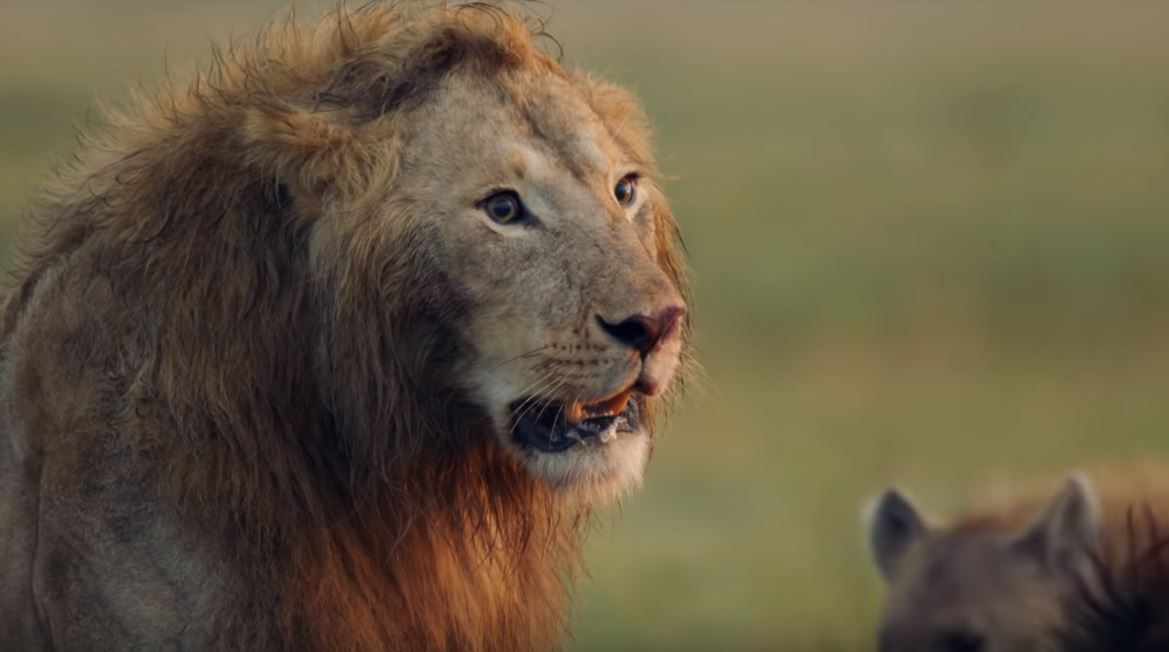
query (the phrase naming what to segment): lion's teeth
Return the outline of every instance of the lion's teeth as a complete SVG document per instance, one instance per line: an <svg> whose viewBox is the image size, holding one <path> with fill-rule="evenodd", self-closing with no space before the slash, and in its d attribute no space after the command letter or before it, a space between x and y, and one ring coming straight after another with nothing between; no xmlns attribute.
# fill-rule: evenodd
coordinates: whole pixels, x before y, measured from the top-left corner
<svg viewBox="0 0 1169 652"><path fill-rule="evenodd" d="M579 442L583 441L580 435L575 428L565 431L564 435L568 438L575 441Z"/></svg>
<svg viewBox="0 0 1169 652"><path fill-rule="evenodd" d="M578 423L586 417L584 406L581 402L572 402L564 405L564 414L566 422L572 424Z"/></svg>
<svg viewBox="0 0 1169 652"><path fill-rule="evenodd" d="M616 428L610 427L603 431L598 435L601 442L606 444L615 439L617 435Z"/></svg>

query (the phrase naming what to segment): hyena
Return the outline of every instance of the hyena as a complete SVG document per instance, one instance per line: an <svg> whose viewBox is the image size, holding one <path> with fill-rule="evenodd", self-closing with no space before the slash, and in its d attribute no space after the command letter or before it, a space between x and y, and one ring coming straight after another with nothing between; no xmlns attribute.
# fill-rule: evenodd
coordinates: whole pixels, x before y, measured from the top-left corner
<svg viewBox="0 0 1169 652"><path fill-rule="evenodd" d="M873 559L889 590L879 632L879 650L888 652L1169 652L1169 501L1169 469L1136 468L1117 474L1096 476L1096 483L1081 475L1070 476L1055 496L1022 495L989 507L973 510L945 525L932 525L903 493L889 488L874 502L868 514L868 537Z"/></svg>

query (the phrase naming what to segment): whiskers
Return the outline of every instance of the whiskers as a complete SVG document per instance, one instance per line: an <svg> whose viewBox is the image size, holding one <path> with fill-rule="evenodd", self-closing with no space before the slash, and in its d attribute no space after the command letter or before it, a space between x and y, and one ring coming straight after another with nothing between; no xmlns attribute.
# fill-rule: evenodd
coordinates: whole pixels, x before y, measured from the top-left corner
<svg viewBox="0 0 1169 652"><path fill-rule="evenodd" d="M520 395L527 395L520 404L511 410L512 418L512 423L509 434L514 435L519 422L527 416L536 406L540 406L540 412L536 418L543 417L543 412L547 407L547 402L541 401L541 397L546 397L552 394L568 381L564 378L559 376L556 369L547 370L534 382L529 385Z"/></svg>
<svg viewBox="0 0 1169 652"><path fill-rule="evenodd" d="M541 418L550 401L544 400L552 396L567 383L568 379L560 375L552 361L542 357L543 353L552 349L553 345L546 345L526 351L498 363L491 368L495 371L507 365L522 362L537 361L530 367L539 374L536 379L528 384L518 395L523 400L520 404L510 408L512 423L508 434L514 435L519 422L525 418L538 406L541 411L536 415L537 419Z"/></svg>
<svg viewBox="0 0 1169 652"><path fill-rule="evenodd" d="M521 361L525 361L537 356L553 347L550 345L546 345L528 351L504 360L492 367L493 370L498 369L512 363Z"/></svg>

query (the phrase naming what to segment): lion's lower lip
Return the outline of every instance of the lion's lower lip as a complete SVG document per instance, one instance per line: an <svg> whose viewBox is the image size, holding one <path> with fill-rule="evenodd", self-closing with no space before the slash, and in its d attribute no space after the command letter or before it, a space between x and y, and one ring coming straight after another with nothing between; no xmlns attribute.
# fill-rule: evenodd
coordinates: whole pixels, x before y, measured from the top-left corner
<svg viewBox="0 0 1169 652"><path fill-rule="evenodd" d="M549 453L558 453L580 446L604 446L622 433L634 432L638 429L640 412L637 400L633 399L630 392L624 392L609 399L591 404L568 404L557 402L526 399L517 401L511 406L513 414L512 432L515 442L522 447Z"/></svg>

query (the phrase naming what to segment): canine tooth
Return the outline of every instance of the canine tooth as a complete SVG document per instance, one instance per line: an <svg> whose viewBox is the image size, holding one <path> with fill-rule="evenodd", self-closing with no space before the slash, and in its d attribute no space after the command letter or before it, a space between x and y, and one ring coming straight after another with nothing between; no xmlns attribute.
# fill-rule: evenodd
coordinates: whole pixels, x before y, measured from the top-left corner
<svg viewBox="0 0 1169 652"><path fill-rule="evenodd" d="M602 443L608 443L616 438L617 434L615 428L610 427L599 433L598 437Z"/></svg>
<svg viewBox="0 0 1169 652"><path fill-rule="evenodd" d="M614 403L610 408L612 414L620 414L624 412L629 402L631 396L629 392L625 392L617 397Z"/></svg>
<svg viewBox="0 0 1169 652"><path fill-rule="evenodd" d="M584 411L590 415L595 416L614 416L622 413L626 408L629 402L631 396L629 391L625 391L610 398L604 401L584 406Z"/></svg>
<svg viewBox="0 0 1169 652"><path fill-rule="evenodd" d="M564 406L564 412L565 418L568 423L577 423L581 421L585 418L585 414L584 405L579 402L570 402Z"/></svg>
<svg viewBox="0 0 1169 652"><path fill-rule="evenodd" d="M580 435L575 428L568 430L564 433L564 436L575 441L579 442L583 441Z"/></svg>

